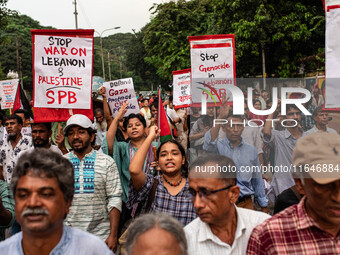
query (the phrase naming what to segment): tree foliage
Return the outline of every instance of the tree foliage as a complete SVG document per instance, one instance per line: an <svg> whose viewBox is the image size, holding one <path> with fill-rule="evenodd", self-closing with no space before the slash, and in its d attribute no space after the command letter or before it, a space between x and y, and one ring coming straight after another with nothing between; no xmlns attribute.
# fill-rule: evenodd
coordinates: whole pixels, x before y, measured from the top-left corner
<svg viewBox="0 0 340 255"><path fill-rule="evenodd" d="M0 52L0 63L2 63L3 71L7 74L9 70L19 71L17 63L16 38L18 42L18 49L19 57L21 61L21 68L23 76L23 80L24 88L29 91L32 91L33 87L32 60L32 52L31 29L50 29L53 27L45 27L40 25L38 21L33 20L33 19L26 15L21 15L13 14L8 17L8 23L6 27L0 30L1 34L4 39L1 43Z"/></svg>
<svg viewBox="0 0 340 255"><path fill-rule="evenodd" d="M236 46L237 72L238 76L255 75L261 73L262 62L261 55L263 46L266 56L267 73L282 77L289 77L295 74L298 68L297 60L302 57L317 54L320 48L324 48L324 32L325 20L324 13L321 1L315 0L284 1L280 0L236 0L232 1L222 0L213 0L213 4L216 6L214 15L218 21L216 24L217 28L214 32L221 33L235 33Z"/></svg>
<svg viewBox="0 0 340 255"><path fill-rule="evenodd" d="M171 1L171 2L156 5L152 8L154 17L148 25L145 31L143 41L148 56L145 58L146 62L152 64L157 70L157 74L162 78L172 80L172 71L184 69L190 67L189 43L187 37L190 35L200 35L205 34L210 24L210 14L212 10L211 0L194 0L190 1L180 0L176 3Z"/></svg>
<svg viewBox="0 0 340 255"><path fill-rule="evenodd" d="M156 68L151 64L145 61L147 54L145 47L143 43L143 40L147 26L141 29L141 31L137 32L134 36L130 42L127 52L127 65L129 69L134 71L134 83L137 90L151 90L152 86L155 90L160 85L167 90L170 88L167 86L169 82L159 77Z"/></svg>
<svg viewBox="0 0 340 255"><path fill-rule="evenodd" d="M6 3L7 5L8 0L0 0L0 29L2 29L6 27L8 23L8 19L9 15L16 13L14 12L13 12L6 8ZM0 38L0 44L3 39L2 35Z"/></svg>
<svg viewBox="0 0 340 255"><path fill-rule="evenodd" d="M237 77L255 76L262 73L262 48L264 49L266 60L266 70L268 74L283 77L293 76L299 70L297 61L299 58L316 54L324 49L324 33L325 20L322 2L318 0L301 0L297 1L269 0L195 0L188 1L180 0L176 3L172 2L156 5L153 8L154 17L149 24L143 40L148 56L145 60L157 68L157 73L164 78L171 79L171 71L190 67L189 44L186 36L192 35L213 34L235 34L237 71Z"/></svg>

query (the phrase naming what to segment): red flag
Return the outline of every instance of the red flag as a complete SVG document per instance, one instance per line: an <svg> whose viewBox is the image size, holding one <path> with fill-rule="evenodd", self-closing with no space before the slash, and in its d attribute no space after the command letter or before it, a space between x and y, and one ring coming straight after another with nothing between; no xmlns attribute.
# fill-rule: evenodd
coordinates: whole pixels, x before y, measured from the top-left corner
<svg viewBox="0 0 340 255"><path fill-rule="evenodd" d="M158 104L157 121L157 125L160 130L161 128L160 137L160 142L164 142L172 139L172 136L170 127L168 121L167 116L164 109L161 97L161 90L158 90Z"/></svg>
<svg viewBox="0 0 340 255"><path fill-rule="evenodd" d="M19 82L17 89L15 100L13 106L13 113L18 109L23 109L27 110L31 118L33 119L33 116L32 111L30 107L29 102L27 99L25 94L22 88L21 87L21 83Z"/></svg>

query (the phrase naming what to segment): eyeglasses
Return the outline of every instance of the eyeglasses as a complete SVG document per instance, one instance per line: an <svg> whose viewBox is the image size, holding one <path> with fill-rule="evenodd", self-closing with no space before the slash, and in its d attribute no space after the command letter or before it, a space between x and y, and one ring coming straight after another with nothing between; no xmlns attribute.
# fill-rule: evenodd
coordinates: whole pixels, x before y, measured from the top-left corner
<svg viewBox="0 0 340 255"><path fill-rule="evenodd" d="M195 199L197 194L197 192L199 196L201 200L202 199L206 201L210 200L209 199L208 197L213 194L224 190L227 190L234 186L235 185L230 185L228 186L220 189L214 190L208 190L204 188L202 188L197 191L191 188L189 188L190 198L193 202Z"/></svg>

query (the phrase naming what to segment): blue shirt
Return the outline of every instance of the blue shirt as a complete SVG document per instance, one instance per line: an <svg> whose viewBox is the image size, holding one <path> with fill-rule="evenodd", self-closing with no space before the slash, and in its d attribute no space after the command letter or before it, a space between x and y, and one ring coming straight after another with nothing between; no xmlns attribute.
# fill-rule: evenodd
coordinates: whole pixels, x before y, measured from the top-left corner
<svg viewBox="0 0 340 255"><path fill-rule="evenodd" d="M281 131L271 130L271 137L267 137L262 134L263 140L265 144L270 146L274 149L275 153L274 166L278 169L274 171L274 175L271 184L271 189L274 194L275 198L281 193L285 190L295 185L294 179L291 174L292 166L292 156L293 150L296 144L297 140L287 129ZM303 132L301 138L307 134Z"/></svg>
<svg viewBox="0 0 340 255"><path fill-rule="evenodd" d="M62 236L59 242L50 253L50 255L60 255L64 254L81 255L112 255L114 252L110 251L105 243L97 237L93 235L75 228L64 226ZM0 254L20 255L24 255L22 247L22 232L20 232L0 243Z"/></svg>
<svg viewBox="0 0 340 255"><path fill-rule="evenodd" d="M241 137L241 143L234 148L230 141L226 137L220 140L211 141L211 135L210 130L205 134L203 149L211 153L218 153L221 155L227 156L233 160L236 166L237 170L237 184L240 188L240 197L254 195L258 202L261 207L268 207L268 200L265 194L264 185L257 150L252 146L248 144L243 142Z"/></svg>

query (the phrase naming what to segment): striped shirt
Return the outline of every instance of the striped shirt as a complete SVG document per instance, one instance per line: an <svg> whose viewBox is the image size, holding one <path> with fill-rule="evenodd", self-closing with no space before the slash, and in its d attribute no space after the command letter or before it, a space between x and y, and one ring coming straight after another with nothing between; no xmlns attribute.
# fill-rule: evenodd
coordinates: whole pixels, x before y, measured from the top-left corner
<svg viewBox="0 0 340 255"><path fill-rule="evenodd" d="M114 160L110 157L104 154L94 150L87 154L86 154L84 158L80 161L73 151L63 156L70 160L75 169L75 192L70 211L65 220L65 224L70 226L75 227L93 234L105 241L110 233L110 212L114 207L121 211L121 204L122 206L121 195L122 191L118 171Z"/></svg>
<svg viewBox="0 0 340 255"><path fill-rule="evenodd" d="M247 250L247 254L284 254L315 255L319 254L328 255L333 255L340 254L340 233L335 237L320 228L318 224L306 213L305 204L306 196L298 203L277 214L254 229L249 240ZM319 210L323 210L321 206Z"/></svg>
<svg viewBox="0 0 340 255"><path fill-rule="evenodd" d="M203 222L198 218L193 221L188 225L184 229L187 238L188 244L188 255L195 255L220 254L226 255L230 254L239 255L245 254L246 249L248 240L253 229L255 227L270 217L268 214L263 213L252 210L241 208L235 206L237 215L237 223L233 245L230 245L221 241L217 236L213 234L209 225Z"/></svg>

